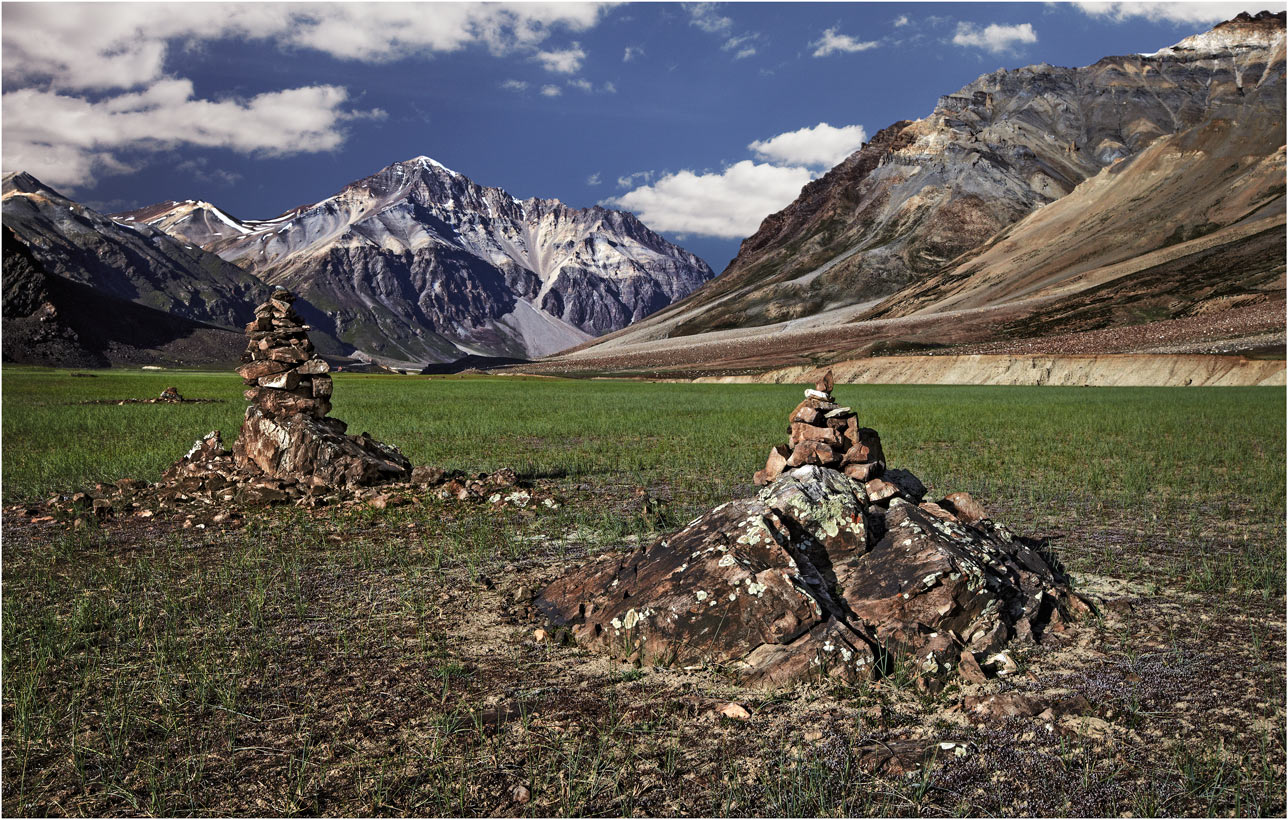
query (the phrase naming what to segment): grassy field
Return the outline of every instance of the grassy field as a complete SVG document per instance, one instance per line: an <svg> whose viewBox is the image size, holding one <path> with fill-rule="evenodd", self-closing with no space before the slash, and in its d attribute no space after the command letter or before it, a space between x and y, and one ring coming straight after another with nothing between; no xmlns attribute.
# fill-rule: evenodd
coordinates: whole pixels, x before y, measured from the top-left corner
<svg viewBox="0 0 1288 820"><path fill-rule="evenodd" d="M1029 725L957 726L937 704L898 687L750 696L719 677L617 667L566 647L532 643L516 591L548 581L571 560L659 534L717 503L751 492L750 476L784 432L799 387L491 378L420 378L338 374L334 415L399 447L414 461L476 472L509 466L564 502L557 510L505 510L430 499L401 509L272 510L231 531L185 532L176 523L125 521L89 532L25 527L6 514L4 552L4 810L6 814L1054 814L1283 814L1285 396L1280 389L1122 389L839 386L835 395L881 433L888 462L918 474L936 494L967 489L1018 532L1044 537L1088 588L1132 602L1129 618L1111 613L1087 629L1097 656L1070 664L1057 649L1030 659L1034 676L1093 696L1111 730L1099 738L1032 739ZM6 504L28 503L99 480L154 478L210 428L234 438L244 405L235 376L207 373L68 372L6 368L3 376L3 492ZM975 753L908 779L860 771L861 749L914 730L967 736ZM689 697L739 698L756 716L750 724L713 721ZM169 385L214 403L177 406L81 403L152 396ZM985 787L998 770L1018 784L1004 796ZM638 487L660 501L657 512L631 506ZM530 790L531 803L513 801L516 784Z"/></svg>

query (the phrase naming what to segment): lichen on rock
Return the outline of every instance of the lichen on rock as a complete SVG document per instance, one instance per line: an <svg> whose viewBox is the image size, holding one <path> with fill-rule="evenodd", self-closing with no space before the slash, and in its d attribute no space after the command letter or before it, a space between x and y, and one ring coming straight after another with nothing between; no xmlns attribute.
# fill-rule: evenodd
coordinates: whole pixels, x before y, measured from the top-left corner
<svg viewBox="0 0 1288 820"><path fill-rule="evenodd" d="M959 665L974 673L1012 640L1031 641L1090 610L1038 543L1014 536L963 492L935 502L921 502L927 488L911 473L899 470L874 496L871 483L836 470L849 464L792 466L766 480L755 496L722 504L675 533L624 555L610 556L566 574L537 596L536 607L556 625L568 626L578 644L623 658L653 664L721 667L750 685L774 687L811 680L862 681L908 665L924 687L936 690ZM808 417L831 403L830 384L821 381L809 400L825 406L804 408ZM868 452L884 459L875 431L867 431ZM848 408L836 415L849 429L859 430ZM796 443L811 441L792 428ZM786 454L776 448L771 463Z"/></svg>

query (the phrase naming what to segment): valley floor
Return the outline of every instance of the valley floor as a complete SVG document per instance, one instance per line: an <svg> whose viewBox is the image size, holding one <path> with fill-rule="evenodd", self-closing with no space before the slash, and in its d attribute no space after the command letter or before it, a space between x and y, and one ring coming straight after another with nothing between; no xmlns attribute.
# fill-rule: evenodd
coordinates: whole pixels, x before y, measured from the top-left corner
<svg viewBox="0 0 1288 820"><path fill-rule="evenodd" d="M237 378L222 374L4 370L3 810L5 814L638 815L1282 815L1285 809L1285 403L1282 389L1108 389L838 386L835 394L881 433L890 463L913 470L939 493L968 490L1018 533L1047 538L1082 590L1099 603L1100 617L1019 651L1020 674L923 696L900 671L857 689L813 684L778 694L741 689L719 669L638 668L582 652L557 633L539 642L528 599L570 565L662 535L719 502L751 493L750 475L782 432L799 386L337 375L335 415L404 449L413 461L478 472L511 465L556 506L472 503L407 490L402 504L247 509L240 523L185 528L186 514L123 515L92 528L45 516L44 498L96 480L155 477L212 426L231 439L242 409ZM80 404L91 400L151 396L173 382L185 396L224 401L180 406ZM718 717L713 710L731 701L747 708L749 721ZM1045 718L1037 708L1083 698L1085 705Z"/></svg>

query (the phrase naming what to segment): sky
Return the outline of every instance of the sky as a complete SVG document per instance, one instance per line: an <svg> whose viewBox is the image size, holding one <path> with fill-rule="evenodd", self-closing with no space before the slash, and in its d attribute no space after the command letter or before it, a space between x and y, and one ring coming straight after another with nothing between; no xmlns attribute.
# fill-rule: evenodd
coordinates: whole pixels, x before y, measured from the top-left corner
<svg viewBox="0 0 1288 820"><path fill-rule="evenodd" d="M478 182L518 196L558 198L574 208L600 205L634 211L648 226L722 270L764 217L790 204L804 186L895 121L928 116L938 99L992 70L1035 64L1087 65L1104 56L1157 50L1243 11L1284 10L1281 2L890 3L318 3L3 3L0 159L4 171L27 171L68 196L107 213L167 200L204 199L243 219L263 219L324 198L394 162L427 155Z"/></svg>

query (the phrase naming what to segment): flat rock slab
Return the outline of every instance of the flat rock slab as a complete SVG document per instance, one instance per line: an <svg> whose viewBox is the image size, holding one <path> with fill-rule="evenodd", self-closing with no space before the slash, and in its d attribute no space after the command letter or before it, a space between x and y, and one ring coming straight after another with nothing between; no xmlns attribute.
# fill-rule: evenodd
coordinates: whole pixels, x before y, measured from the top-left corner
<svg viewBox="0 0 1288 820"><path fill-rule="evenodd" d="M1021 539L987 519L969 525L931 502L925 510L912 503L924 489L919 482L878 503L870 499L866 485L830 468L806 466L785 473L753 497L723 504L671 535L628 554L609 556L569 573L540 593L534 605L557 626L568 626L579 645L642 663L687 666L711 665L735 672L745 684L772 687L828 678L852 682L889 673L897 664L910 662L925 685L934 690L961 662L975 672L1012 639L1033 640L1088 609L1034 542Z"/></svg>

